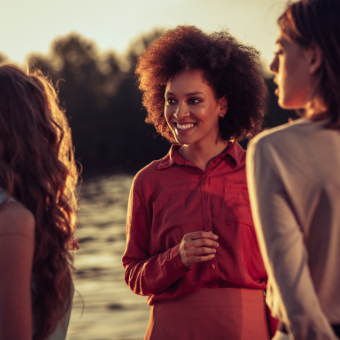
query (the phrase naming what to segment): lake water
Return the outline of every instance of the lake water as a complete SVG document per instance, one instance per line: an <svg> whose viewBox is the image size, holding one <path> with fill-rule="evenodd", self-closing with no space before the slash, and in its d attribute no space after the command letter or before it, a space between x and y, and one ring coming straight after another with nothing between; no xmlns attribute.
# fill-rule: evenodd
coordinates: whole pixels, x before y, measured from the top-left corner
<svg viewBox="0 0 340 340"><path fill-rule="evenodd" d="M148 324L149 312L149 307L146 302L146 297L137 296L129 290L124 280L124 269L121 263L121 258L125 248L125 233L126 211L129 191L133 177L128 175L115 175L108 177L100 177L84 182L81 188L80 196L79 227L76 235L80 241L80 249L75 252L74 263L76 270L74 277L75 293L67 340L142 340Z"/></svg>

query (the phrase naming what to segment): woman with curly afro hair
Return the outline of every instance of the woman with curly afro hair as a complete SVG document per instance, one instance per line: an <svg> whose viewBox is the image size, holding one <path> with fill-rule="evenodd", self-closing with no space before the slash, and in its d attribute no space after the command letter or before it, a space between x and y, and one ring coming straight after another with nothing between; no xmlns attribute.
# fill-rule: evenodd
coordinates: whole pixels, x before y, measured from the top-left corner
<svg viewBox="0 0 340 340"><path fill-rule="evenodd" d="M71 139L71 132L64 113L59 107L59 100L51 83L38 71L27 73L12 65L0 65L0 278L0 339L17 340L65 340L72 305L73 287L71 274L72 266L72 257L69 249L71 245L76 221L75 212L77 205L74 192L78 176L73 154L73 147Z"/></svg>
<svg viewBox="0 0 340 340"><path fill-rule="evenodd" d="M257 53L254 49L240 44L226 31L208 34L193 26L180 26L168 31L148 48L138 61L136 73L143 96L143 102L148 112L146 121L153 124L158 132L173 143L167 156L148 165L135 176L130 194L127 225L127 246L122 260L125 268L125 280L134 293L147 296L151 308L150 321L145 340L195 339L262 340L270 338L263 293L267 278L255 235L249 203L245 171L245 150L236 142L246 136L251 137L261 129L266 104L267 92L261 73Z"/></svg>

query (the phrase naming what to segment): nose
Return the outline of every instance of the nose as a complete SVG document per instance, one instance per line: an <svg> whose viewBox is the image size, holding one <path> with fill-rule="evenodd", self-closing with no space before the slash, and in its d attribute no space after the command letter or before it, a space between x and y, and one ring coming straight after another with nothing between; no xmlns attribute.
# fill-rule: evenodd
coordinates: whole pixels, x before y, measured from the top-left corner
<svg viewBox="0 0 340 340"><path fill-rule="evenodd" d="M271 63L269 67L270 71L274 73L277 73L278 69L278 61L279 63L277 55L275 55L274 58Z"/></svg>
<svg viewBox="0 0 340 340"><path fill-rule="evenodd" d="M185 102L180 102L177 107L174 113L174 117L179 120L181 120L188 116L190 116L190 113L188 108Z"/></svg>

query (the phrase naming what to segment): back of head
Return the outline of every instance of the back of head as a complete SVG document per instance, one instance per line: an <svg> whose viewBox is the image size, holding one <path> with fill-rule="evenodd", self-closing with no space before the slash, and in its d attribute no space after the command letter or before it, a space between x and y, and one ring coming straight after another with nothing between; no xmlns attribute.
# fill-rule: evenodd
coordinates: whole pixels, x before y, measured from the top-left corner
<svg viewBox="0 0 340 340"><path fill-rule="evenodd" d="M301 0L296 2L289 2L286 11L279 17L278 22L280 29L285 36L298 44L303 48L307 48L310 44L315 43L322 51L322 64L316 76L318 83L315 93L324 103L331 118L329 128L340 129L340 31L340 0Z"/></svg>
<svg viewBox="0 0 340 340"><path fill-rule="evenodd" d="M74 190L77 180L77 172L73 156L73 149L70 130L65 116L59 105L58 97L51 83L38 70L29 75L13 65L1 65L0 70L0 185L9 195L14 197L33 213L36 221L35 248L33 263L33 271L36 289L33 308L35 321L35 332L34 339L44 339L55 328L57 321L65 315L71 296L71 279L70 268L72 259L68 249L68 244L73 235L74 229L76 201L74 194Z"/></svg>

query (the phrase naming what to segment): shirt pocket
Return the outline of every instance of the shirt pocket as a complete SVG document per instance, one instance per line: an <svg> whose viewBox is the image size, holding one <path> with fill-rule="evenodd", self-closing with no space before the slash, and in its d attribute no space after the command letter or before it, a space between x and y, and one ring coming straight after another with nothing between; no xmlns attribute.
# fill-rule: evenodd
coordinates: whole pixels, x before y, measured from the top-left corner
<svg viewBox="0 0 340 340"><path fill-rule="evenodd" d="M248 190L246 186L242 185L232 184L234 185L226 184L225 187L224 197L225 217L225 223L230 224L234 222L238 223L242 223L253 227L253 222L250 205L249 198Z"/></svg>
<svg viewBox="0 0 340 340"><path fill-rule="evenodd" d="M184 235L184 229L187 225L186 199L184 192L163 196L153 203L153 210L152 231L151 229L152 238L160 247L160 251L164 251L180 243Z"/></svg>

